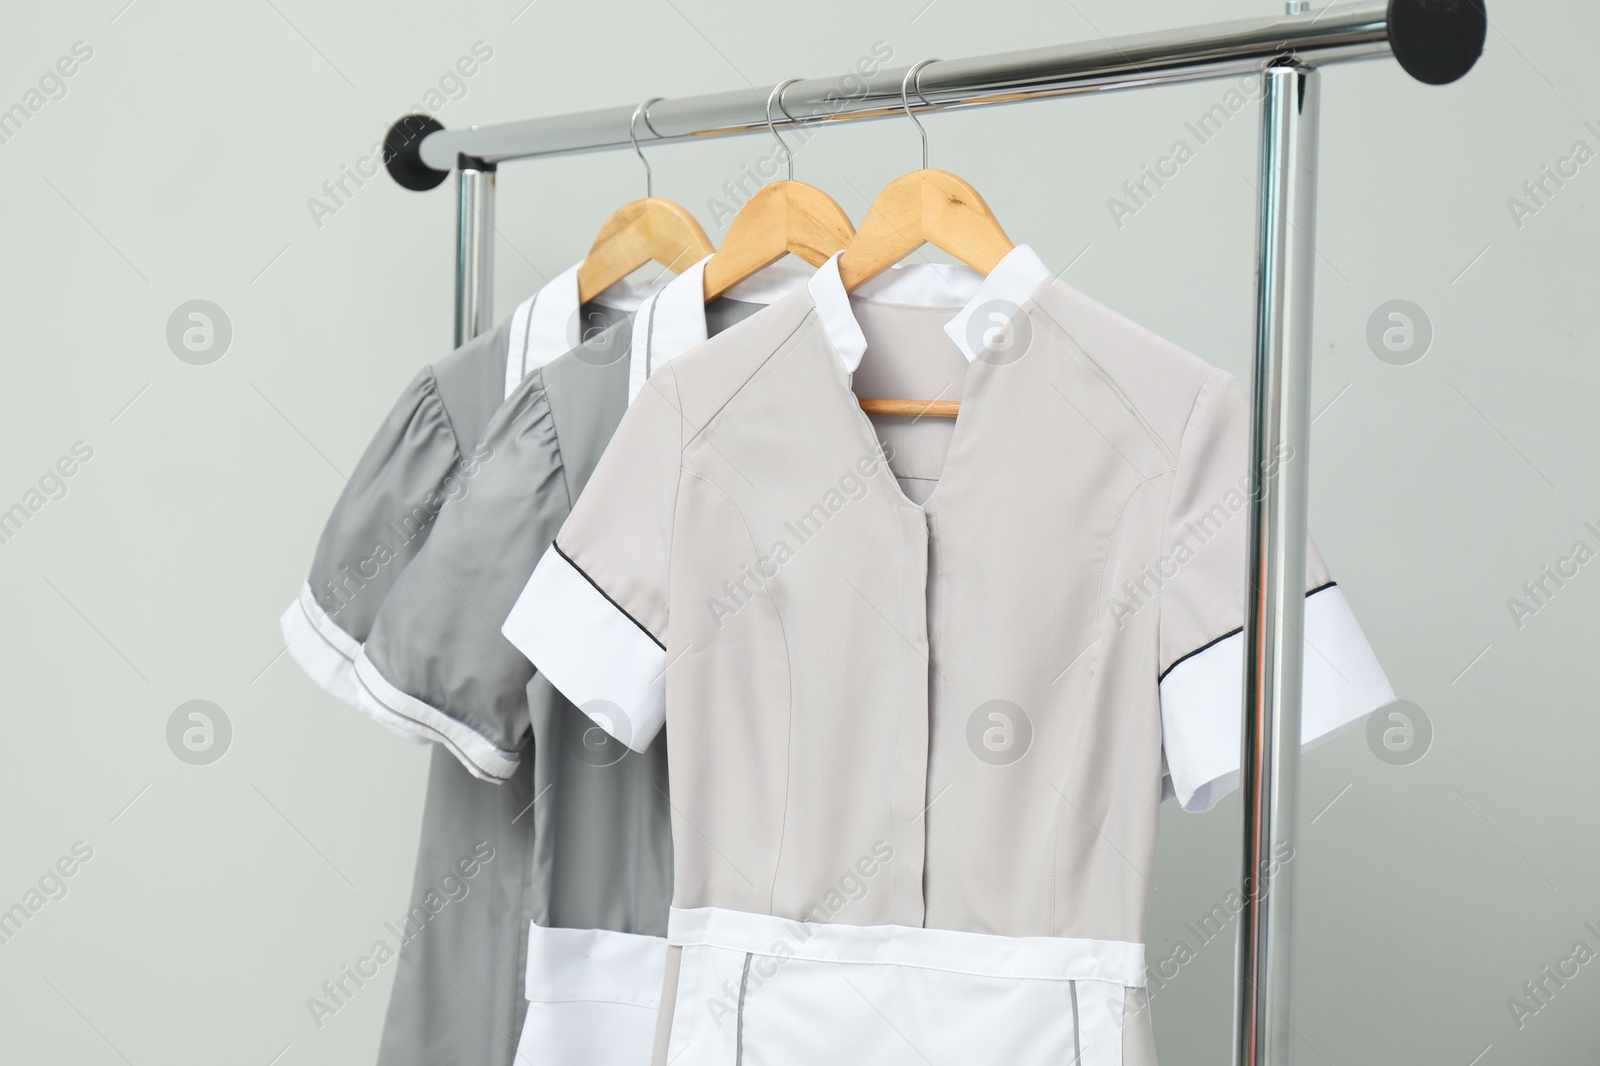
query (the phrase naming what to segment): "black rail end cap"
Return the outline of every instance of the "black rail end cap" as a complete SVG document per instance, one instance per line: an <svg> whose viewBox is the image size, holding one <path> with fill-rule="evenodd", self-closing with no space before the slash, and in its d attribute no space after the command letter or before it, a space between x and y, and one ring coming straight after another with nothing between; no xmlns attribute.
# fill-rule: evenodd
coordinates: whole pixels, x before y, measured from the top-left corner
<svg viewBox="0 0 1600 1066"><path fill-rule="evenodd" d="M385 137L385 165L393 179L402 187L415 191L427 191L444 182L449 175L449 171L440 171L427 166L421 158L420 150L423 139L430 134L444 129L443 125L430 115L412 114L401 118L391 126Z"/></svg>
<svg viewBox="0 0 1600 1066"><path fill-rule="evenodd" d="M1388 22L1391 46L1396 59L1409 74L1427 84L1441 85L1456 81L1472 68L1482 53L1487 30L1485 0L1388 0Z"/></svg>

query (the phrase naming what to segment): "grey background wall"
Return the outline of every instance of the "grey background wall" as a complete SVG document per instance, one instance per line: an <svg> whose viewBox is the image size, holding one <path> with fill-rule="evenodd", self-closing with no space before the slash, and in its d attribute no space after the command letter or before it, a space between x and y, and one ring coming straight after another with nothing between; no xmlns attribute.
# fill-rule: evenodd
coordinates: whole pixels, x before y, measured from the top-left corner
<svg viewBox="0 0 1600 1066"><path fill-rule="evenodd" d="M370 1062L375 1055L393 964L319 1027L305 1004L407 909L427 757L322 694L283 655L275 619L301 583L321 523L376 422L418 366L449 348L454 233L449 189L413 195L380 176L331 204L324 190L479 44L493 53L432 108L451 127L849 70L887 47L890 65L1269 13L1270 3L1082 0L811 0L800 17L730 0L481 0L475 3L137 0L9 6L0 18L0 108L26 109L1 140L0 506L41 504L0 547L0 634L6 742L0 748L0 907L50 896L0 948L0 1039L7 1062L321 1064ZM1600 630L1600 434L1595 433L1600 89L1594 6L1538 0L1494 5L1486 57L1462 84L1429 90L1386 63L1340 68L1326 75L1318 251L1313 516L1317 536L1400 691L1432 724L1396 755L1356 731L1305 760L1297 1019L1300 1062L1563 1063L1595 1061L1600 1018L1600 850L1595 849L1597 634ZM1250 345L1256 110L1248 105L1203 144L1187 126L1235 87L1213 84L931 118L932 159L974 181L1003 219L1075 285L1238 374ZM1237 799L1202 817L1165 812L1149 937L1151 960L1172 960L1153 1001L1162 1061L1171 1066L1226 1060L1233 930L1201 923L1235 881ZM512 165L502 171L496 291L499 312L581 255L606 212L641 193L641 170L627 154ZM798 153L799 176L831 190L858 219L876 190L917 161L917 136L907 123L829 129ZM658 193L681 200L718 236L711 199L770 146L747 139L653 151ZM232 729L223 758L205 766L179 760L166 733L175 708L197 698L220 706ZM220 306L232 331L222 358L194 366L168 347L168 317L197 298ZM1369 319L1394 299L1420 307L1432 338L1397 354L1369 344ZM1142 205L1121 189L1182 140L1193 156ZM1535 603L1521 589L1549 564L1570 574ZM1532 200L1522 188L1548 165L1569 175ZM1546 965L1569 976L1529 998Z"/></svg>

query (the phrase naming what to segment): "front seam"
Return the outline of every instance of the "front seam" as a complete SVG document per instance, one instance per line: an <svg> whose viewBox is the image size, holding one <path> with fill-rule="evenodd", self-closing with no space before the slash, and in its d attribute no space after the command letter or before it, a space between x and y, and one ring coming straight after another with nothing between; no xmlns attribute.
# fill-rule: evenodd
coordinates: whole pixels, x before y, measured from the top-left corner
<svg viewBox="0 0 1600 1066"><path fill-rule="evenodd" d="M783 852L787 831L787 817L793 773L794 733L794 672L792 668L793 659L782 617L775 600L766 584L761 583L761 590L772 609L784 646L786 671L789 681L789 716L788 741L785 754L786 777L785 782L783 811L780 817L780 834L773 862L772 876L769 885L768 909L773 909L778 878L783 858ZM757 558L759 571L760 550L749 523L735 501L709 478L692 470L685 470L683 475L697 478L723 498L739 517L751 547Z"/></svg>

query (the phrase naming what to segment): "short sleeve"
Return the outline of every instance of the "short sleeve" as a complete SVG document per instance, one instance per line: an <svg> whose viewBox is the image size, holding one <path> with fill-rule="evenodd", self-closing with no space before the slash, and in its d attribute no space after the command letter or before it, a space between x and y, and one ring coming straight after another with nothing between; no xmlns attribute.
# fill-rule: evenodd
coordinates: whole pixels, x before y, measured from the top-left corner
<svg viewBox="0 0 1600 1066"><path fill-rule="evenodd" d="M445 745L476 777L501 782L514 774L530 729L526 688L534 673L530 662L500 634L500 625L570 509L556 432L540 371L533 372L492 419L477 449L480 461L463 494L442 508L426 545L398 581L383 606L355 666L369 712Z"/></svg>
<svg viewBox="0 0 1600 1066"><path fill-rule="evenodd" d="M1183 435L1163 537L1162 554L1153 569L1161 581L1159 684L1164 753L1171 791L1186 810L1203 812L1238 785L1242 737L1245 583L1250 498L1249 459L1250 420L1246 392L1236 379L1214 369L1203 382ZM1306 748L1336 735L1394 699L1394 693L1366 637L1313 542L1308 545L1303 662L1302 741ZM1268 461L1292 460L1287 454Z"/></svg>
<svg viewBox="0 0 1600 1066"><path fill-rule="evenodd" d="M512 321L508 320L494 330L475 337L420 372L400 396L367 447L321 534L309 577L279 621L287 647L297 662L321 687L353 706L366 709L353 665L386 598L430 534L434 519L446 502L462 494L480 462L470 443L478 440L501 399ZM382 721L414 740L427 738L384 717Z"/></svg>
<svg viewBox="0 0 1600 1066"><path fill-rule="evenodd" d="M540 561L504 623L503 633L569 701L634 751L644 752L664 723L668 633L668 573L682 450L682 419L671 365L656 371L628 409L572 513Z"/></svg>
<svg viewBox="0 0 1600 1066"><path fill-rule="evenodd" d="M465 478L477 463L470 453L464 460L431 369L424 369L407 387L369 444L331 514L320 537L307 581L280 620L287 647L300 666L324 689L353 705L360 705L352 664L393 584L422 545L445 501L463 490Z"/></svg>

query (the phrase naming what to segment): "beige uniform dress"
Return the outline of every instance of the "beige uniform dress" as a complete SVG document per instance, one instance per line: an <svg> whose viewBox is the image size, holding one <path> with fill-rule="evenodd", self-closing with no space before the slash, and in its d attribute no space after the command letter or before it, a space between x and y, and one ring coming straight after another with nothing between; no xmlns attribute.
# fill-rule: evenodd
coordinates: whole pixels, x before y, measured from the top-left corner
<svg viewBox="0 0 1600 1066"><path fill-rule="evenodd" d="M1240 383L1053 278L1030 249L1019 246L987 278L964 269L891 273L847 296L832 260L800 290L659 369L629 409L584 493L515 605L502 631L565 696L636 751L667 726L675 864L664 1015L654 1055L677 1066L823 1064L1153 1064L1143 943L1159 803L1167 790L1188 809L1206 809L1236 783L1239 758L1249 413ZM1353 724L1394 696L1358 624L1314 548L1307 572L1304 735L1309 744ZM958 419L869 419L858 395L961 399Z"/></svg>

